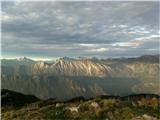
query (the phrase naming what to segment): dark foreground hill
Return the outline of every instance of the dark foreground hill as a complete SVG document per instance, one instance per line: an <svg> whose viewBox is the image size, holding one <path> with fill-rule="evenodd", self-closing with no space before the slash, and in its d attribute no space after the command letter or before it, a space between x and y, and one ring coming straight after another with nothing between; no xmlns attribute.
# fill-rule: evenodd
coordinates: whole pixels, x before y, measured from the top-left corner
<svg viewBox="0 0 160 120"><path fill-rule="evenodd" d="M83 119L90 120L156 120L160 119L159 113L160 107L160 101L159 96L151 94L146 94L132 95L123 97L115 96L99 96L88 99L86 99L83 97L79 97L66 101L59 101L55 99L41 100L33 96L28 95L24 95L20 93L15 92L6 90L1 90L2 96L1 98L2 102L2 112L1 116L3 120L11 120L16 119L25 120L43 120L73 120L78 119L85 120Z"/></svg>
<svg viewBox="0 0 160 120"><path fill-rule="evenodd" d="M31 103L35 102L39 100L37 97L30 95L26 95L13 91L8 90L6 89L2 89L1 92L1 104L2 108L4 106L21 106Z"/></svg>

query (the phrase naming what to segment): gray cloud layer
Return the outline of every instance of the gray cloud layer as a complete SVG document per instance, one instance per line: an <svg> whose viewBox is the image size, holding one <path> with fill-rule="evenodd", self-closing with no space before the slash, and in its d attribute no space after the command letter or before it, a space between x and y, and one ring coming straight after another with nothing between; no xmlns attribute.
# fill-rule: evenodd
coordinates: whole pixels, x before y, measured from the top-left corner
<svg viewBox="0 0 160 120"><path fill-rule="evenodd" d="M69 57L84 56L112 57L119 56L136 56L144 54L158 54L159 24L159 10L158 2L106 2L2 2L2 56L20 56L41 57L52 58L50 57L71 56Z"/></svg>

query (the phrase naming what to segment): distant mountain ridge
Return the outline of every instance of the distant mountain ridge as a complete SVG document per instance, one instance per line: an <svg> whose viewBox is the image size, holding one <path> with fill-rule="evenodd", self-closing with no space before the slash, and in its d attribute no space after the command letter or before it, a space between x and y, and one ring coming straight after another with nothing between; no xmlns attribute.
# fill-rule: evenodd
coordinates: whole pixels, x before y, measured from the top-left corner
<svg viewBox="0 0 160 120"><path fill-rule="evenodd" d="M101 60L99 61L104 60L138 60L136 61L140 60L144 60L144 61L146 60L151 62L153 60L155 62L159 62L160 56L159 54L155 54L157 55L144 55L137 57L127 57L111 58L105 58L107 59L102 58L100 59L96 57L90 57L92 58L88 57L89 58L85 57L81 57L73 58L65 56L66 57L61 57L55 60L34 60L31 58L26 57L12 58L8 59L10 58L6 59L6 58L1 59L2 63L5 61L27 61L25 62L29 61L33 61L35 62L42 61L46 62L44 61L56 61L60 60L69 61L84 60L98 61Z"/></svg>
<svg viewBox="0 0 160 120"><path fill-rule="evenodd" d="M28 75L37 74L46 74L70 76L97 76L101 77L106 76L113 76L117 73L122 73L120 68L121 68L129 72L130 70L132 71L134 66L138 64L144 64L151 65L158 64L159 60L159 56L147 55L146 56L142 56L137 58L109 59L104 59L102 60L94 58L92 59L74 59L66 57L62 58L61 58L55 62L51 63L48 63L44 61L34 61L30 59L24 57L24 58L15 59L11 60L2 60L2 72L3 74L3 70L8 71L5 69L13 69L13 73L14 75L16 70L17 71L16 74L20 74L19 73L18 71L25 70L25 73L22 73ZM20 69L22 70L17 70Z"/></svg>
<svg viewBox="0 0 160 120"><path fill-rule="evenodd" d="M2 67L3 65L7 66L11 66L22 65L30 65L35 63L36 61L33 60L26 57L21 58L9 59L2 59L1 62Z"/></svg>

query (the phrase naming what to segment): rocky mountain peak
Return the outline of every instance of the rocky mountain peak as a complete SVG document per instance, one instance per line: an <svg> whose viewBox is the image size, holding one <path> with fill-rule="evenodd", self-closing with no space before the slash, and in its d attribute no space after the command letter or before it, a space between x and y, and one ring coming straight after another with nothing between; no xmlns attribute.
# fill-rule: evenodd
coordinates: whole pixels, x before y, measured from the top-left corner
<svg viewBox="0 0 160 120"><path fill-rule="evenodd" d="M16 58L17 61L34 61L26 57L22 57L20 58Z"/></svg>

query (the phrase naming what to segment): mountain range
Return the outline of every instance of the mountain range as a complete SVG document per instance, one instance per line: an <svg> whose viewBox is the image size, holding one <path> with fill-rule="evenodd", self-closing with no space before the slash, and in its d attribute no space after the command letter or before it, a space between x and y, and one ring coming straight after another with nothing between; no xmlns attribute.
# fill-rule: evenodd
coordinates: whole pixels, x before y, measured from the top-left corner
<svg viewBox="0 0 160 120"><path fill-rule="evenodd" d="M160 95L159 84L160 86L159 77L159 72L160 68L159 63L159 55L145 55L140 57L132 58L110 58L106 59L90 58L74 58L64 57L59 59L55 61L35 61L26 57L22 58L14 59L1 59L1 68L2 88L8 89L27 94L33 94L38 97L42 99L52 98L63 99L69 99L78 96L82 96L87 98L98 95L118 95L123 96L135 93L149 93L156 94Z"/></svg>

